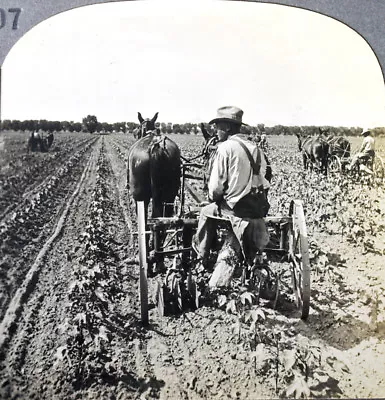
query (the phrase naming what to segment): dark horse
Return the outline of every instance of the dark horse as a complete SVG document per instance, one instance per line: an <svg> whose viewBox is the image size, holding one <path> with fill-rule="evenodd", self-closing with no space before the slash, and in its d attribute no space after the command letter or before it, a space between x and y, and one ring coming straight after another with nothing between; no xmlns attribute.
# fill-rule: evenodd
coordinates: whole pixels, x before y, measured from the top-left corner
<svg viewBox="0 0 385 400"><path fill-rule="evenodd" d="M28 138L27 149L28 153L29 151L36 152L34 151L46 152L48 149L48 145L46 141L43 137L40 131L36 132L37 131L32 131L30 137Z"/></svg>
<svg viewBox="0 0 385 400"><path fill-rule="evenodd" d="M179 191L180 186L181 166L181 159L180 150L175 142L159 133L155 126L158 113L151 119L143 119L139 112L138 117L140 125L141 138L137 140L129 150L128 157L127 180L127 186L135 201L144 201L146 219L150 200L152 198L152 217L154 218L163 216L170 217L174 215L174 208L173 203Z"/></svg>
<svg viewBox="0 0 385 400"><path fill-rule="evenodd" d="M351 145L349 141L344 137L340 136L332 137L334 136L330 136L326 139L329 144L329 155L335 155L341 158L348 158L350 157Z"/></svg>
<svg viewBox="0 0 385 400"><path fill-rule="evenodd" d="M54 138L53 134L51 131L47 137L43 137L42 133L39 130L38 132L32 131L30 137L28 138L27 149L28 153L30 151L34 152L37 151L43 152L47 152L48 150L52 145Z"/></svg>
<svg viewBox="0 0 385 400"><path fill-rule="evenodd" d="M306 171L308 165L311 169L313 166L320 170L326 177L327 174L328 161L329 151L329 145L327 141L319 136L308 136L302 140L300 135L296 134L298 141L298 149L302 152L304 167Z"/></svg>

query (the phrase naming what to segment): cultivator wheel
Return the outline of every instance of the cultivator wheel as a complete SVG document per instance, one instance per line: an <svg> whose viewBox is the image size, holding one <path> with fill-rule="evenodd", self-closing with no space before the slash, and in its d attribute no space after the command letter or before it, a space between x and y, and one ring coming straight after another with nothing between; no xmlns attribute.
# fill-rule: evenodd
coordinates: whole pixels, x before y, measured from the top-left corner
<svg viewBox="0 0 385 400"><path fill-rule="evenodd" d="M295 296L297 306L301 313L301 318L305 320L309 316L310 300L310 270L309 253L306 223L302 203L300 200L293 200L290 205L290 210L289 214L292 218L292 225L289 231L289 258L292 268L292 277L293 289Z"/></svg>
<svg viewBox="0 0 385 400"><path fill-rule="evenodd" d="M373 177L376 183L381 184L383 183L384 177L384 162L380 156L376 155L374 158L373 165Z"/></svg>
<svg viewBox="0 0 385 400"><path fill-rule="evenodd" d="M147 275L148 269L147 260L146 237L145 212L144 202L138 202L137 205L138 234L139 248L139 262L140 266L139 277L139 290L141 310L141 320L144 325L148 325L148 286Z"/></svg>

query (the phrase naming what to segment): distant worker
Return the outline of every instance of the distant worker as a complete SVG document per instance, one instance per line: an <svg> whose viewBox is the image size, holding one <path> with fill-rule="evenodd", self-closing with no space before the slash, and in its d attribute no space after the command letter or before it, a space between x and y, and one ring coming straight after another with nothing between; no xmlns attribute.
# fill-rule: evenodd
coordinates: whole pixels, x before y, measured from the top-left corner
<svg viewBox="0 0 385 400"><path fill-rule="evenodd" d="M361 146L359 150L353 157L349 167L350 170L357 165L360 164L364 165L370 160L374 159L375 153L375 141L371 134L371 130L368 128L364 128L360 135L364 137Z"/></svg>
<svg viewBox="0 0 385 400"><path fill-rule="evenodd" d="M261 137L260 138L259 146L264 150L266 150L268 146L267 143L267 137L265 133L262 133Z"/></svg>

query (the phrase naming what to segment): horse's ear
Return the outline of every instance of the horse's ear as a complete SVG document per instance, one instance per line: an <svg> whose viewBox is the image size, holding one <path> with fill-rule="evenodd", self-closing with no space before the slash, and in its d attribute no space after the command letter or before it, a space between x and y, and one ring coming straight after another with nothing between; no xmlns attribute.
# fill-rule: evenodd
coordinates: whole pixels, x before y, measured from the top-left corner
<svg viewBox="0 0 385 400"><path fill-rule="evenodd" d="M207 141L212 137L209 133L205 127L203 123L201 123L200 126L201 130L205 140Z"/></svg>
<svg viewBox="0 0 385 400"><path fill-rule="evenodd" d="M155 121L156 121L158 116L158 112L156 112L154 116L151 121L153 122L151 123L155 123Z"/></svg>
<svg viewBox="0 0 385 400"><path fill-rule="evenodd" d="M142 124L144 120L140 112L138 112L138 119L141 124Z"/></svg>

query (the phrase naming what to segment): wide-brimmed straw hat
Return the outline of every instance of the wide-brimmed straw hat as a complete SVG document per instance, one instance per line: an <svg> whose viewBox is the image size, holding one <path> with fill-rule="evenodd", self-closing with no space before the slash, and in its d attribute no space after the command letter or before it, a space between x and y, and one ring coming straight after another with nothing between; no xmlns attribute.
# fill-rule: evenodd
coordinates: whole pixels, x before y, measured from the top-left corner
<svg viewBox="0 0 385 400"><path fill-rule="evenodd" d="M361 133L360 135L364 135L366 133L371 133L371 129L369 128L364 128Z"/></svg>
<svg viewBox="0 0 385 400"><path fill-rule="evenodd" d="M223 121L225 122L229 122L236 123L241 125L245 125L247 126L248 125L242 122L243 110L237 107L233 106L225 106L218 109L216 118L212 119L209 123L210 124Z"/></svg>

